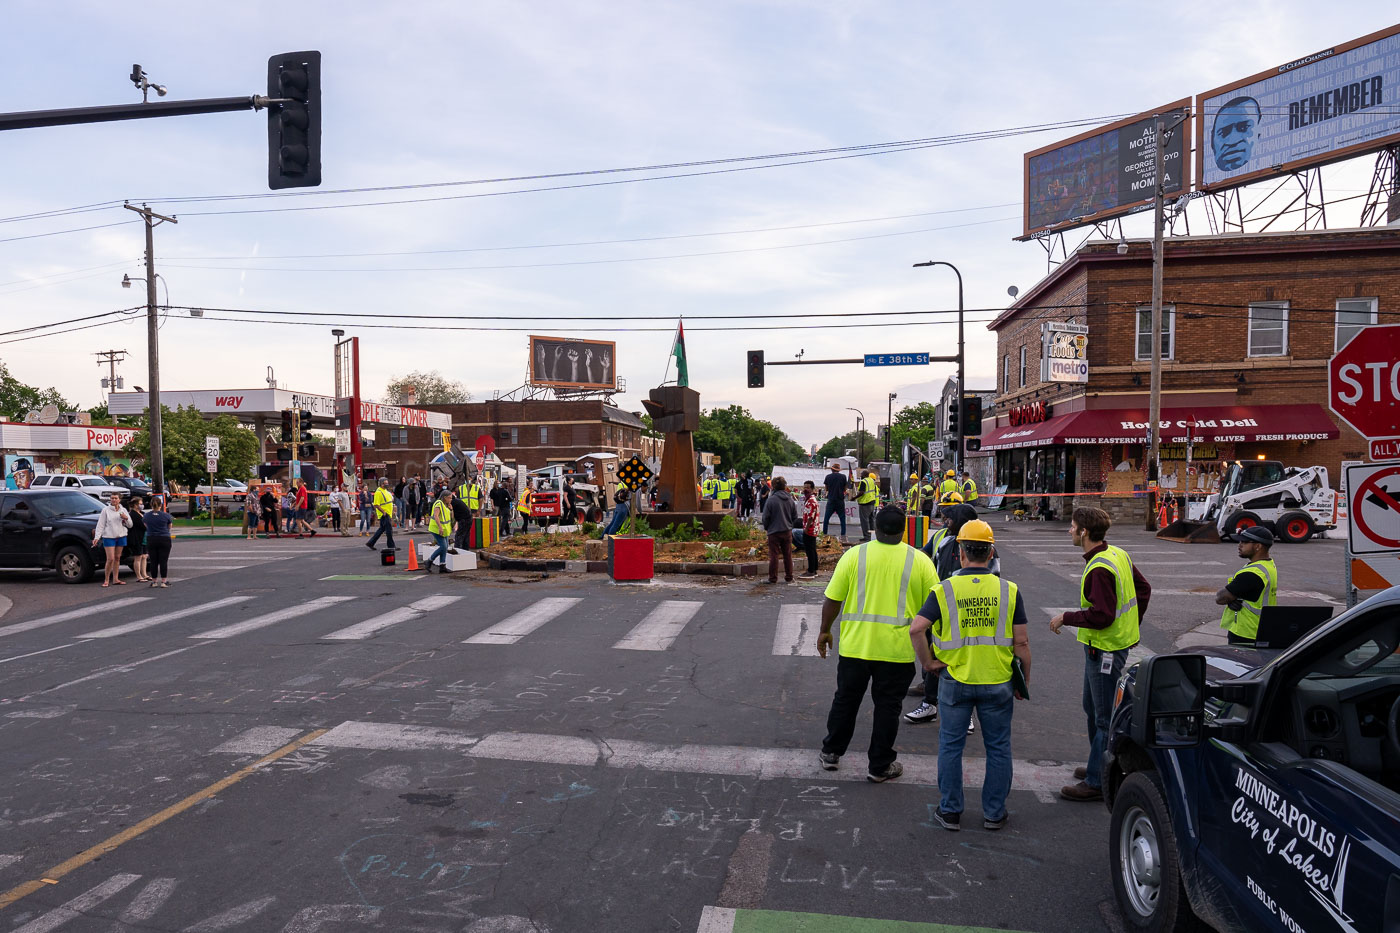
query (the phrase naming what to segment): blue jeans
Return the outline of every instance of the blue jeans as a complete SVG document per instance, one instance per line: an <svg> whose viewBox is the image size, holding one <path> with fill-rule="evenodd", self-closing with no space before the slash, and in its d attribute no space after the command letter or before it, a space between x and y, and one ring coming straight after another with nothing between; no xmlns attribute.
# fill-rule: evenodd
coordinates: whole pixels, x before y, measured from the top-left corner
<svg viewBox="0 0 1400 933"><path fill-rule="evenodd" d="M437 546L435 550L430 553L426 562L430 565L441 558L445 565L445 557L448 546L448 542L446 537L439 534L430 532L430 535Z"/></svg>
<svg viewBox="0 0 1400 933"><path fill-rule="evenodd" d="M617 504L614 510L613 516L604 532L605 537L611 535L617 534L628 517L630 512L629 505L625 502Z"/></svg>
<svg viewBox="0 0 1400 933"><path fill-rule="evenodd" d="M1085 784L1095 788L1102 788L1104 757L1117 681L1126 663L1128 648L1108 653L1112 660L1109 674L1100 673L1105 652L1085 644L1085 661L1083 691L1083 707L1086 714L1090 750L1086 768Z"/></svg>
<svg viewBox="0 0 1400 933"><path fill-rule="evenodd" d="M391 550L394 550L393 533L393 522L389 515L380 516L378 528L366 544L372 548L382 534L386 536L386 547Z"/></svg>
<svg viewBox="0 0 1400 933"><path fill-rule="evenodd" d="M833 514L838 515L840 520L840 533L843 538L847 532L843 500L828 498L825 509L822 534L829 534L829 523Z"/></svg>
<svg viewBox="0 0 1400 933"><path fill-rule="evenodd" d="M983 819L998 820L1004 816L1012 779L1012 761L1010 743L1014 698L1012 684L971 685L958 682L945 669L938 680L940 725L938 765L938 784L941 796L940 809L946 813L960 813L964 810L962 760L968 727L974 708L982 726L982 735L987 757L982 792Z"/></svg>

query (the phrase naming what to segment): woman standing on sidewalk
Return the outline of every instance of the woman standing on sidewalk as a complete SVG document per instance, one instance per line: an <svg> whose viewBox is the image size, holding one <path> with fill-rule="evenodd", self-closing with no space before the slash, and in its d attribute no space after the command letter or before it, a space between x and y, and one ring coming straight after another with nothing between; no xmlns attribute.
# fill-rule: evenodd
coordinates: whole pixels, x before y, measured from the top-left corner
<svg viewBox="0 0 1400 933"><path fill-rule="evenodd" d="M146 570L147 554L145 547L145 525L141 497L133 497L129 511L132 523L128 536L128 541L125 553L132 557L135 576L138 582L149 582Z"/></svg>
<svg viewBox="0 0 1400 933"><path fill-rule="evenodd" d="M150 587L169 587L168 561L173 542L172 526L173 520L169 512L165 508L163 497L155 496L152 500L152 509L144 515L146 538L146 545L150 555L151 568L150 573Z"/></svg>
<svg viewBox="0 0 1400 933"><path fill-rule="evenodd" d="M368 536L371 523L372 512L370 494L362 482L357 491L356 502L359 518L359 536Z"/></svg>
<svg viewBox="0 0 1400 933"><path fill-rule="evenodd" d="M255 487L249 485L244 500L244 516L243 527L246 539L251 540L256 537L259 521L259 496Z"/></svg>
<svg viewBox="0 0 1400 933"><path fill-rule="evenodd" d="M130 514L121 504L121 497L119 493L112 493L109 498L109 505L102 510L94 530L94 546L100 541L104 549L106 556L103 587L126 584L119 579L121 557L123 549L126 545L128 532L132 524Z"/></svg>

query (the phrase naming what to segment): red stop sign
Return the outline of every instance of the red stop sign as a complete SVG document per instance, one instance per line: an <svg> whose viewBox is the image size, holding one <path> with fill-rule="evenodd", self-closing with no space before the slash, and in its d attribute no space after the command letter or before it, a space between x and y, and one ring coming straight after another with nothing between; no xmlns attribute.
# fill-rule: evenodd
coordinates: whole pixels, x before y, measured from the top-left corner
<svg viewBox="0 0 1400 933"><path fill-rule="evenodd" d="M1400 436L1400 325L1372 325L1363 328L1330 359L1328 373L1329 403L1331 410L1360 434L1368 438L1388 438Z"/></svg>

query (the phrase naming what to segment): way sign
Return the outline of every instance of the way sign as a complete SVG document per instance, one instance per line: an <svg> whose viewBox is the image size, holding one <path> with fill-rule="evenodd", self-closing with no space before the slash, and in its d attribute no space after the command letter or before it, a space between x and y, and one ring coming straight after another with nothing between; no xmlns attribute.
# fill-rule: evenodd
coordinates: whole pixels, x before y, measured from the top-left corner
<svg viewBox="0 0 1400 933"><path fill-rule="evenodd" d="M1329 361L1328 374L1329 405L1332 411L1367 440L1400 437L1400 325L1369 325L1361 328Z"/></svg>
<svg viewBox="0 0 1400 933"><path fill-rule="evenodd" d="M864 366L868 367L883 366L915 365L928 365L930 354L925 352L923 353L870 354L864 354Z"/></svg>
<svg viewBox="0 0 1400 933"><path fill-rule="evenodd" d="M1400 551L1400 464L1364 464L1346 467L1346 487L1348 491L1348 535L1350 552L1354 554L1376 554Z"/></svg>
<svg viewBox="0 0 1400 933"><path fill-rule="evenodd" d="M220 439L216 436L206 436L205 441L205 449L206 457L217 459L220 455Z"/></svg>

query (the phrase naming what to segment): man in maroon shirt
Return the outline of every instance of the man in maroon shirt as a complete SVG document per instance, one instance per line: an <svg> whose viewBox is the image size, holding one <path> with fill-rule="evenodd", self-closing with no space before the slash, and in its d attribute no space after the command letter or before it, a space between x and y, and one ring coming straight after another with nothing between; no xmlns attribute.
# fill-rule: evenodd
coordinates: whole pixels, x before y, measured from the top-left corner
<svg viewBox="0 0 1400 933"><path fill-rule="evenodd" d="M1079 628L1085 654L1083 697L1090 749L1087 765L1075 770L1078 783L1061 788L1061 796L1074 801L1102 800L1105 747L1116 684L1126 662L1129 649L1139 642L1139 624L1147 609L1152 589L1125 551L1103 541L1112 519L1104 510L1085 506L1074 510L1070 527L1071 543L1081 548L1086 568L1081 580L1082 603L1088 608L1060 613L1051 620L1050 630L1057 635L1065 625ZM1134 598L1128 605L1119 607L1117 574L1130 571ZM1094 643L1108 640L1112 644L1101 647Z"/></svg>

